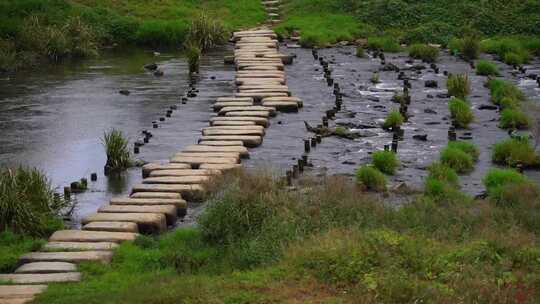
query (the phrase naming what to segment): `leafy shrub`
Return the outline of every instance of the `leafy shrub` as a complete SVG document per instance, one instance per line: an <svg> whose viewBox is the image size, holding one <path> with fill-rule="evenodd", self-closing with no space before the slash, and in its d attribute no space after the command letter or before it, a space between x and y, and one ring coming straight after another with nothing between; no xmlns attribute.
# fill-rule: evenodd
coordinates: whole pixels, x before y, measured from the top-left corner
<svg viewBox="0 0 540 304"><path fill-rule="evenodd" d="M48 178L38 170L24 167L19 167L14 169L0 168L0 227L4 230L10 230L16 233L34 236L45 236L54 231L62 227L62 222L59 218L60 214L70 203L54 196L54 191Z"/></svg>
<svg viewBox="0 0 540 304"><path fill-rule="evenodd" d="M372 162L374 166L380 171L387 174L393 175L398 167L399 165L399 161L395 153L390 151L378 151L372 154Z"/></svg>
<svg viewBox="0 0 540 304"><path fill-rule="evenodd" d="M519 108L520 104L519 101L509 97L503 97L502 99L501 97L499 104L498 104L501 108L502 109L515 109Z"/></svg>
<svg viewBox="0 0 540 304"><path fill-rule="evenodd" d="M467 173L473 170L474 166L474 161L470 154L467 153L460 149L453 147L448 146L441 151L440 158L440 162L445 165L453 169L458 173L462 174Z"/></svg>
<svg viewBox="0 0 540 304"><path fill-rule="evenodd" d="M187 34L186 40L189 45L196 46L203 52L219 45L226 43L229 33L219 19L212 18L205 13L201 13L192 21Z"/></svg>
<svg viewBox="0 0 540 304"><path fill-rule="evenodd" d="M373 50L380 50L386 52L397 52L401 51L401 47L399 43L395 38L388 36L384 36L382 37L369 37L367 43L367 48Z"/></svg>
<svg viewBox="0 0 540 304"><path fill-rule="evenodd" d="M489 76L498 76L500 73L498 68L497 65L489 61L485 60L479 60L476 65L476 71L478 75Z"/></svg>
<svg viewBox="0 0 540 304"><path fill-rule="evenodd" d="M449 105L449 109L452 118L456 123L458 128L467 128L470 123L474 120L474 115L471 109L469 104L465 101L455 97L450 100Z"/></svg>
<svg viewBox="0 0 540 304"><path fill-rule="evenodd" d="M439 49L435 47L429 45L423 44L413 44L409 49L409 56L414 57L412 58L420 59L426 62L432 63L436 61L439 55Z"/></svg>
<svg viewBox="0 0 540 304"><path fill-rule="evenodd" d="M387 129L391 128L395 128L400 126L404 123L404 119L400 112L396 110L394 110L388 113L384 123L383 124L383 128Z"/></svg>
<svg viewBox="0 0 540 304"><path fill-rule="evenodd" d="M103 137L102 142L105 148L107 159L106 166L113 170L122 170L126 169L132 165L131 155L128 146L128 141L120 130L113 129L108 132L105 132Z"/></svg>
<svg viewBox="0 0 540 304"><path fill-rule="evenodd" d="M529 124L529 117L523 112L519 109L515 108L505 108L501 113L500 123L500 127L504 129L524 129L528 128Z"/></svg>
<svg viewBox="0 0 540 304"><path fill-rule="evenodd" d="M455 38L455 37L451 39L450 40L447 46L449 50L452 55L456 55L461 54L461 53L463 46L463 40L458 38Z"/></svg>
<svg viewBox="0 0 540 304"><path fill-rule="evenodd" d="M370 166L366 165L359 168L356 173L356 182L364 187L368 190L377 191L382 191L386 190L386 179L383 173L380 172L377 168Z"/></svg>
<svg viewBox="0 0 540 304"><path fill-rule="evenodd" d="M487 190L489 197L496 202L501 204L512 205L519 203L519 199L508 199L515 196L508 195L509 190L515 193L516 186L520 186L523 191L525 186L529 186L529 190L534 192L534 196L538 196L538 189L534 185L532 181L524 175L514 170L508 169L490 169L484 178L483 182ZM522 191L518 195L522 197L528 195L528 193Z"/></svg>
<svg viewBox="0 0 540 304"><path fill-rule="evenodd" d="M466 153L471 156L471 158L476 162L479 158L480 153L478 147L472 143L467 141L452 141L448 143L448 147L455 148L460 150Z"/></svg>
<svg viewBox="0 0 540 304"><path fill-rule="evenodd" d="M515 166L518 164L523 164L524 166L528 166L533 165L538 163L537 156L534 149L527 138L513 138L504 140L495 144L493 149L492 156L492 162L503 165Z"/></svg>
<svg viewBox="0 0 540 304"><path fill-rule="evenodd" d="M456 74L448 76L447 85L449 95L462 99L465 99L469 95L471 91L470 82L467 74Z"/></svg>

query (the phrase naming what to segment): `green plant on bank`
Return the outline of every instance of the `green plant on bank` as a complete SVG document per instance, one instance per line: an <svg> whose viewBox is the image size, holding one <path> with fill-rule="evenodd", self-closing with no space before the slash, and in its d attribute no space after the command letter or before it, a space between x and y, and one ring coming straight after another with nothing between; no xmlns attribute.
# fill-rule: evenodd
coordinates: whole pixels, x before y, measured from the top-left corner
<svg viewBox="0 0 540 304"><path fill-rule="evenodd" d="M132 161L131 156L128 145L129 143L127 138L123 134L120 130L115 129L111 129L109 132L105 132L103 137L102 142L104 146L107 157L106 167L116 171L124 170L132 166Z"/></svg>
<svg viewBox="0 0 540 304"><path fill-rule="evenodd" d="M540 157L536 153L534 147L530 143L528 139L523 137L518 137L505 140L499 142L494 145L492 153L492 161L497 164L511 166L513 167L519 164L525 166L535 166L540 164Z"/></svg>
<svg viewBox="0 0 540 304"><path fill-rule="evenodd" d="M527 100L524 94L518 87L511 83L507 81L499 79L493 79L488 82L488 88L489 86L492 102L495 104L500 105L505 108L513 104L512 108L519 106L520 102L521 103ZM506 98L508 100L503 100Z"/></svg>
<svg viewBox="0 0 540 304"><path fill-rule="evenodd" d="M200 72L199 71L200 62L201 54L201 50L198 46L194 45L187 45L185 48L185 53L188 61L189 73L191 74Z"/></svg>
<svg viewBox="0 0 540 304"><path fill-rule="evenodd" d="M490 199L499 204L506 206L520 206L525 201L535 200L539 195L539 190L537 185L526 176L512 169L490 169L484 178L483 182L487 190Z"/></svg>
<svg viewBox="0 0 540 304"><path fill-rule="evenodd" d="M479 149L476 145L471 142L467 141L459 140L457 141L450 141L447 146L449 147L458 149L470 155L473 160L473 161L477 161L479 159L480 153Z"/></svg>
<svg viewBox="0 0 540 304"><path fill-rule="evenodd" d="M475 60L479 57L480 51L480 45L479 38L475 35L467 35L462 38L454 38L449 41L448 47L450 51L453 55L457 55L461 56L464 60L469 61Z"/></svg>
<svg viewBox="0 0 540 304"><path fill-rule="evenodd" d="M530 53L529 52L524 45L525 44L517 39L507 37L503 37L501 38L495 38L483 40L481 43L481 47L484 52L488 53L495 54L502 60L507 64L516 66L528 62L530 57Z"/></svg>
<svg viewBox="0 0 540 304"><path fill-rule="evenodd" d="M367 190L374 191L382 191L386 190L386 179L383 173L373 166L369 165L364 165L357 169L356 174L356 182Z"/></svg>
<svg viewBox="0 0 540 304"><path fill-rule="evenodd" d="M383 173L391 175L395 174L396 171L400 164L397 156L395 152L389 151L375 151L372 156L372 162L373 166Z"/></svg>
<svg viewBox="0 0 540 304"><path fill-rule="evenodd" d="M356 49L356 57L361 58L365 58L366 54L365 56L365 51L363 47L362 46L358 46Z"/></svg>
<svg viewBox="0 0 540 304"><path fill-rule="evenodd" d="M500 116L500 127L504 129L526 129L530 126L529 118L523 111L517 108L506 108L501 112Z"/></svg>
<svg viewBox="0 0 540 304"><path fill-rule="evenodd" d="M448 77L447 84L448 91L449 95L462 99L466 99L466 97L470 94L471 90L471 85L467 74L453 74Z"/></svg>
<svg viewBox="0 0 540 304"><path fill-rule="evenodd" d="M386 129L396 128L401 126L404 122L404 119L402 115L399 111L395 110L393 110L387 114L387 116L383 124L383 128Z"/></svg>
<svg viewBox="0 0 540 304"><path fill-rule="evenodd" d="M425 62L432 63L437 61L439 54L439 49L436 47L425 44L413 44L413 45L409 47L409 56L416 59L420 59Z"/></svg>
<svg viewBox="0 0 540 304"><path fill-rule="evenodd" d="M211 17L206 13L202 12L191 22L186 39L188 46L197 46L202 53L217 46L225 44L230 33L226 29L223 23L219 20Z"/></svg>
<svg viewBox="0 0 540 304"><path fill-rule="evenodd" d="M499 76L500 74L499 70L496 64L493 63L487 60L479 60L476 64L476 72L478 75L489 76Z"/></svg>
<svg viewBox="0 0 540 304"><path fill-rule="evenodd" d="M465 101L459 98L453 97L449 103L449 110L451 114L451 118L455 121L457 128L467 128L470 123L474 121L474 115L471 109L469 104Z"/></svg>
<svg viewBox="0 0 540 304"><path fill-rule="evenodd" d="M389 36L385 36L381 37L369 37L367 41L367 48L371 50L380 50L380 51L393 53L401 51L401 47L398 41L398 40L393 37Z"/></svg>
<svg viewBox="0 0 540 304"><path fill-rule="evenodd" d="M54 191L48 178L38 169L21 167L11 169L9 168L0 168L0 231L9 230L18 234L22 234L32 236L45 236L63 226L60 216L62 211L71 204L68 202L54 196Z"/></svg>
<svg viewBox="0 0 540 304"><path fill-rule="evenodd" d="M448 166L439 162L435 162L428 167L428 178L431 178L447 184L455 188L459 188L459 179L458 175L455 170Z"/></svg>
<svg viewBox="0 0 540 304"><path fill-rule="evenodd" d="M461 145L452 145L450 142L449 145L441 151L440 158L440 162L456 171L457 173L462 174L471 172L474 169L475 157L474 157L476 153L468 149Z"/></svg>
<svg viewBox="0 0 540 304"><path fill-rule="evenodd" d="M29 252L37 250L44 244L44 240L41 239L14 233L9 230L4 230L0 232L0 253L0 273L9 273L14 271L18 266L19 260L21 256Z"/></svg>

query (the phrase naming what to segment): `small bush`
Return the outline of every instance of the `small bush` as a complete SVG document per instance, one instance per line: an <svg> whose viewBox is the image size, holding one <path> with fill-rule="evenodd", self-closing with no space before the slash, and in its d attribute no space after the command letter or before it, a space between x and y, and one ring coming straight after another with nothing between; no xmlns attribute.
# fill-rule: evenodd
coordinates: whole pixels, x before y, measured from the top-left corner
<svg viewBox="0 0 540 304"><path fill-rule="evenodd" d="M519 108L520 104L518 101L509 97L503 97L500 101L498 105L502 108L500 109L515 109Z"/></svg>
<svg viewBox="0 0 540 304"><path fill-rule="evenodd" d="M473 35L468 35L463 38L460 46L460 50L461 54L465 60L472 60L477 59L480 53L480 45L478 37L477 37Z"/></svg>
<svg viewBox="0 0 540 304"><path fill-rule="evenodd" d="M499 69L498 69L497 65L489 61L485 60L479 60L476 65L476 71L478 75L489 76L496 76L500 75Z"/></svg>
<svg viewBox="0 0 540 304"><path fill-rule="evenodd" d="M470 94L471 90L471 85L467 74L453 74L455 75L450 75L447 81L447 86L449 95L462 99L464 99Z"/></svg>
<svg viewBox="0 0 540 304"><path fill-rule="evenodd" d="M447 147L441 152L440 159L441 163L453 169L460 174L467 173L472 171L474 167L474 161L472 157L467 153L460 149L452 147Z"/></svg>
<svg viewBox="0 0 540 304"><path fill-rule="evenodd" d="M0 37L0 73L3 72L16 70L18 68L19 64L17 60L17 52L15 44L11 41L2 39Z"/></svg>
<svg viewBox="0 0 540 304"><path fill-rule="evenodd" d="M387 36L385 37L369 37L367 43L367 48L371 50L380 50L386 52L397 52L401 51L401 47L397 39Z"/></svg>
<svg viewBox="0 0 540 304"><path fill-rule="evenodd" d="M537 156L534 149L527 138L512 138L510 139L504 140L495 144L493 149L492 156L492 162L503 165L516 166L517 164L521 164L525 166L529 166L537 164Z"/></svg>
<svg viewBox="0 0 540 304"><path fill-rule="evenodd" d="M456 172L450 167L444 164L436 162L428 167L428 178L431 178L441 182L446 183L452 186L457 188L459 185L459 178Z"/></svg>
<svg viewBox="0 0 540 304"><path fill-rule="evenodd" d="M514 170L508 169L490 169L484 178L483 182L491 199L498 203L508 205L512 205L519 203L519 199L507 200L511 197L508 192L510 190L516 190L516 186L523 186L525 185L534 186L532 181L524 175ZM531 189L537 196L539 191ZM525 195L528 193L521 193L517 195Z"/></svg>
<svg viewBox="0 0 540 304"><path fill-rule="evenodd" d="M476 162L479 158L480 153L478 147L472 143L467 141L452 141L448 143L448 147L455 148L460 150L466 153L471 156L471 158Z"/></svg>
<svg viewBox="0 0 540 304"><path fill-rule="evenodd" d="M108 132L105 132L102 141L106 151L107 159L106 166L113 170L122 170L126 169L132 165L131 155L128 146L128 140L124 136L122 132L116 129L113 129Z"/></svg>
<svg viewBox="0 0 540 304"><path fill-rule="evenodd" d="M523 112L519 109L513 108L505 108L501 113L500 123L500 127L504 129L527 129L529 126L529 117Z"/></svg>
<svg viewBox="0 0 540 304"><path fill-rule="evenodd" d="M49 180L43 173L36 169L19 167L14 169L0 168L0 228L3 230L10 230L16 233L34 236L45 236L62 227L62 221L59 219L60 213L70 204L59 198L55 198L53 189Z"/></svg>
<svg viewBox="0 0 540 304"><path fill-rule="evenodd" d="M393 175L399 166L399 161L395 153L390 151L378 151L372 154L372 162L374 166L380 171L387 174Z"/></svg>
<svg viewBox="0 0 540 304"><path fill-rule="evenodd" d="M404 119L400 112L396 110L394 110L388 113L384 123L383 124L383 128L387 129L400 127L403 123Z"/></svg>
<svg viewBox="0 0 540 304"><path fill-rule="evenodd" d="M386 190L386 179L384 175L377 168L370 166L365 165L359 168L356 173L356 182L364 187L368 190L377 191L382 191Z"/></svg>
<svg viewBox="0 0 540 304"><path fill-rule="evenodd" d="M413 44L409 49L409 56L414 57L412 58L420 59L426 62L431 63L436 62L439 55L439 49L435 47L424 44Z"/></svg>
<svg viewBox="0 0 540 304"><path fill-rule="evenodd" d="M449 109L452 118L456 123L458 128L467 128L470 123L474 120L474 115L468 103L458 98L455 97L450 100L449 105Z"/></svg>
<svg viewBox="0 0 540 304"><path fill-rule="evenodd" d="M463 47L463 40L458 38L452 38L449 42L447 47L452 55L460 55Z"/></svg>
<svg viewBox="0 0 540 304"><path fill-rule="evenodd" d="M365 56L365 51L363 47L360 46L356 48L356 57L360 58L364 58Z"/></svg>

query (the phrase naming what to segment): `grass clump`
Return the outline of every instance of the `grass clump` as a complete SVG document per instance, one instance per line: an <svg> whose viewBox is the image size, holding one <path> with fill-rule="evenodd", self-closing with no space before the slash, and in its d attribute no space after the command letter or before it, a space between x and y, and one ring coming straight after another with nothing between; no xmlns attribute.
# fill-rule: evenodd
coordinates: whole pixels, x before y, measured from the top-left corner
<svg viewBox="0 0 540 304"><path fill-rule="evenodd" d="M479 158L480 153L478 147L472 143L467 141L452 141L448 143L448 147L455 148L460 150L466 153L471 156L471 158L476 162Z"/></svg>
<svg viewBox="0 0 540 304"><path fill-rule="evenodd" d="M471 172L474 168L474 160L472 156L468 153L456 147L447 146L446 148L441 151L440 158L440 162L456 171L457 173L462 174Z"/></svg>
<svg viewBox="0 0 540 304"><path fill-rule="evenodd" d="M513 138L504 140L495 144L493 148L492 157L492 161L497 164L512 166L517 166L515 165L521 164L524 166L533 166L539 164L539 160L534 148L530 143L527 138Z"/></svg>
<svg viewBox="0 0 540 304"><path fill-rule="evenodd" d="M198 46L194 45L189 45L185 47L185 53L188 61L189 73L191 74L200 72L199 71L201 54L201 50Z"/></svg>
<svg viewBox="0 0 540 304"><path fill-rule="evenodd" d="M409 56L414 57L412 58L420 59L425 62L432 63L437 61L439 54L439 49L435 47L425 44L413 44L409 49Z"/></svg>
<svg viewBox="0 0 540 304"><path fill-rule="evenodd" d="M369 37L367 41L367 48L371 50L380 50L380 51L393 53L401 51L401 47L397 39L394 38L390 36L384 36L382 37Z"/></svg>
<svg viewBox="0 0 540 304"><path fill-rule="evenodd" d="M527 129L529 126L529 117L522 111L520 109L507 107L501 112L500 123L500 127L504 129Z"/></svg>
<svg viewBox="0 0 540 304"><path fill-rule="evenodd" d="M499 76L500 74L499 70L496 64L493 63L487 60L479 60L476 64L476 71L478 75L489 76Z"/></svg>
<svg viewBox="0 0 540 304"><path fill-rule="evenodd" d="M470 123L474 120L474 115L471 109L469 104L465 101L459 98L453 97L449 103L449 110L451 114L451 118L455 121L457 127L462 128L467 128Z"/></svg>
<svg viewBox="0 0 540 304"><path fill-rule="evenodd" d="M462 38L454 38L450 40L448 44L448 48L453 55L457 55L461 56L464 60L469 61L475 60L479 57L480 51L480 47L479 38L474 35L467 35Z"/></svg>
<svg viewBox="0 0 540 304"><path fill-rule="evenodd" d="M14 271L18 265L19 259L22 255L32 251L38 250L44 243L44 240L14 233L9 230L3 230L0 234L0 252L3 252L0 256L0 273L9 273Z"/></svg>
<svg viewBox="0 0 540 304"><path fill-rule="evenodd" d="M528 62L530 57L530 53L524 45L524 43L518 39L510 37L503 37L501 38L495 38L489 39L482 41L481 46L484 51L488 53L495 54L499 57L499 59L510 65L516 66Z"/></svg>
<svg viewBox="0 0 540 304"><path fill-rule="evenodd" d="M360 46L356 48L356 57L361 58L365 58L366 54L365 56L365 51L363 47L361 46Z"/></svg>
<svg viewBox="0 0 540 304"><path fill-rule="evenodd" d="M490 169L484 178L483 182L490 198L497 203L506 206L514 206L519 205L525 201L538 198L539 193L538 188L528 177L512 169Z"/></svg>
<svg viewBox="0 0 540 304"><path fill-rule="evenodd" d="M431 197L437 198L439 200L443 200L445 201L450 200L460 195L458 192L459 184L459 179L457 173L453 169L446 165L441 163L436 162L428 167L428 175L425 180L424 189L425 194Z"/></svg>
<svg viewBox="0 0 540 304"><path fill-rule="evenodd" d="M41 171L31 168L19 167L14 169L4 168L0 168L0 230L9 230L21 235L38 236L45 236L62 227L63 225L59 217L69 203L61 199L54 196L54 191L49 180Z"/></svg>
<svg viewBox="0 0 540 304"><path fill-rule="evenodd" d="M102 141L103 145L104 145L107 157L106 167L114 171L124 170L128 168L132 165L132 161L130 152L128 146L128 141L120 130L113 129L108 132L105 132Z"/></svg>
<svg viewBox="0 0 540 304"><path fill-rule="evenodd" d="M211 18L207 13L201 13L192 21L187 34L186 40L189 45L195 45L203 52L215 47L226 43L229 33L222 22L219 19Z"/></svg>
<svg viewBox="0 0 540 304"><path fill-rule="evenodd" d="M428 178L432 178L439 181L443 182L457 188L459 185L459 178L455 170L448 166L438 162L436 162L428 167Z"/></svg>
<svg viewBox="0 0 540 304"><path fill-rule="evenodd" d="M356 179L357 183L363 187L368 190L375 191L382 191L386 190L386 179L383 173L376 168L372 166L367 165L359 168L356 173Z"/></svg>
<svg viewBox="0 0 540 304"><path fill-rule="evenodd" d="M453 74L448 77L447 84L448 92L450 96L453 96L461 99L465 99L469 95L471 91L471 85L467 74Z"/></svg>
<svg viewBox="0 0 540 304"><path fill-rule="evenodd" d="M391 175L395 174L396 171L400 164L398 159L395 153L390 151L378 151L372 154L372 162L373 166L383 173Z"/></svg>
<svg viewBox="0 0 540 304"><path fill-rule="evenodd" d="M402 115L399 111L395 110L394 110L390 112L389 112L383 124L383 128L388 129L400 127L403 123L404 119Z"/></svg>
<svg viewBox="0 0 540 304"><path fill-rule="evenodd" d="M492 102L495 104L508 106L513 104L518 105L522 102L526 101L526 98L524 94L518 87L511 83L503 80L497 79L493 79L488 82L488 86L490 90ZM503 101L506 97L508 99L503 102Z"/></svg>

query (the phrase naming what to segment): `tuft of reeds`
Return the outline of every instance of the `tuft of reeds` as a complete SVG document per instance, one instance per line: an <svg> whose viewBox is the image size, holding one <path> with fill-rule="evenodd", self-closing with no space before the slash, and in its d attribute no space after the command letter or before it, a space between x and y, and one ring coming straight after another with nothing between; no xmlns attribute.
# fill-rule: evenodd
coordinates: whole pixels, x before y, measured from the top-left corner
<svg viewBox="0 0 540 304"><path fill-rule="evenodd" d="M456 124L457 128L467 128L470 123L474 120L474 115L471 109L469 104L465 101L455 97L450 100L449 105L449 110L451 114L451 118L453 119Z"/></svg>
<svg viewBox="0 0 540 304"><path fill-rule="evenodd" d="M229 35L229 31L225 27L222 22L218 19L213 18L204 12L202 12L191 22L186 39L187 43L187 46L196 46L203 52L222 44L226 43L227 39Z"/></svg>
<svg viewBox="0 0 540 304"><path fill-rule="evenodd" d="M404 120L404 119L402 115L399 111L395 110L389 112L382 127L386 129L399 127L403 124Z"/></svg>
<svg viewBox="0 0 540 304"><path fill-rule="evenodd" d="M386 179L383 173L382 173L376 168L372 166L367 165L359 168L356 173L356 180L359 185L363 186L366 190L377 191L382 191L386 190Z"/></svg>
<svg viewBox="0 0 540 304"><path fill-rule="evenodd" d="M194 45L187 45L185 49L185 53L188 61L189 71L190 74L197 73L199 72L200 64L201 53L201 49L198 46Z"/></svg>
<svg viewBox="0 0 540 304"><path fill-rule="evenodd" d="M476 64L476 71L478 75L489 76L499 76L500 73L498 67L493 63L487 60L479 60Z"/></svg>
<svg viewBox="0 0 540 304"><path fill-rule="evenodd" d="M449 95L462 99L464 99L470 94L471 90L471 85L467 74L456 74L448 76L447 85Z"/></svg>
<svg viewBox="0 0 540 304"><path fill-rule="evenodd" d="M409 56L413 58L420 59L425 62L432 63L437 61L439 54L439 49L435 47L425 44L413 44L409 49Z"/></svg>
<svg viewBox="0 0 540 304"><path fill-rule="evenodd" d="M372 158L372 162L374 167L375 167L380 171L386 174L393 175L396 171L400 164L400 163L395 153L391 151L378 151L373 153Z"/></svg>
<svg viewBox="0 0 540 304"><path fill-rule="evenodd" d="M103 137L102 142L105 148L107 159L106 167L114 171L119 171L124 170L128 168L132 165L132 161L131 156L128 145L129 144L128 139L124 137L123 133L119 130L115 129L111 129L109 132L105 132Z"/></svg>

